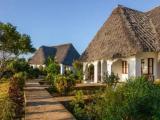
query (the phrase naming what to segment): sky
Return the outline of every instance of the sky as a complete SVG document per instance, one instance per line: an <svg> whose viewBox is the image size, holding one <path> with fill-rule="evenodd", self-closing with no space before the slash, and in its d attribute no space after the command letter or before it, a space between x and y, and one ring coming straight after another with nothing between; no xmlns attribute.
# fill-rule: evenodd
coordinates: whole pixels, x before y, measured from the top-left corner
<svg viewBox="0 0 160 120"><path fill-rule="evenodd" d="M43 45L50 46L67 43L72 43L78 51L81 54L86 48L96 34L97 32L110 15L113 9L117 7L118 4L142 11L147 11L152 9L157 6L160 6L160 0L0 0L0 21L6 23L8 22L16 26L19 32L27 34L31 36L33 47L37 48Z"/></svg>

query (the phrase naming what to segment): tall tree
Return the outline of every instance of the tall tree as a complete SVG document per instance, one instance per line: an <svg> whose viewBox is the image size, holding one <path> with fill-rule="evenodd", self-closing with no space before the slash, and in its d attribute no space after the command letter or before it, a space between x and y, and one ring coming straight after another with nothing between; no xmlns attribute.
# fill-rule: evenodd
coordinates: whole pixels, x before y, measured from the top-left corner
<svg viewBox="0 0 160 120"><path fill-rule="evenodd" d="M31 53L35 51L35 49L32 45L31 43L31 39L29 35L23 34L22 34L19 32L18 32L16 27L9 23L0 23L0 55L1 53L0 58L1 56L0 61L1 72L3 72L6 65L6 60L7 62L8 58L13 57L17 57L22 54L24 54Z"/></svg>

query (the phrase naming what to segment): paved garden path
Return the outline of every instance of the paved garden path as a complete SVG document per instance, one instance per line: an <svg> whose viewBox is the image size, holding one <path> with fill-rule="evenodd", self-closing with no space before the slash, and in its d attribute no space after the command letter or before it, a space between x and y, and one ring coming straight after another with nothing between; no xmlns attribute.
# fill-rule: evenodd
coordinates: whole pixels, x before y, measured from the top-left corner
<svg viewBox="0 0 160 120"><path fill-rule="evenodd" d="M39 80L29 81L26 83L25 92L26 105L25 112L26 110L25 116L25 120L75 120L75 119L71 113L58 101L51 96L45 89L48 86L43 86L38 83Z"/></svg>

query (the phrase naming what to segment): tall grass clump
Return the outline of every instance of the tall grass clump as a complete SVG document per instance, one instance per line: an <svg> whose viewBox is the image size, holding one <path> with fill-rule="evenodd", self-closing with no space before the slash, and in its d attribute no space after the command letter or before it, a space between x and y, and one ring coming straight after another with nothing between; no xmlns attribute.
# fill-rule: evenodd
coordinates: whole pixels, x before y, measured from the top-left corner
<svg viewBox="0 0 160 120"><path fill-rule="evenodd" d="M0 81L0 120L10 120L15 116L14 111L15 105L11 99L10 98L8 93L9 89L9 81L7 81L3 79L3 80Z"/></svg>

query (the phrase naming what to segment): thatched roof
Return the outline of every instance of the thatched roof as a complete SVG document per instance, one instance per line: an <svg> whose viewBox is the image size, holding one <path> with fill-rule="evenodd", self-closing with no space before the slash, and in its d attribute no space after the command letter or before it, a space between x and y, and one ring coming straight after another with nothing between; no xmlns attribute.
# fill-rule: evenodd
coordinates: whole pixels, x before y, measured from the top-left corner
<svg viewBox="0 0 160 120"><path fill-rule="evenodd" d="M65 44L61 45L55 46L48 47L50 46L41 46L35 53L29 62L31 64L41 65L45 63L48 57L54 57L57 62L60 63L64 64L65 65L69 65L71 66L73 62L73 61L78 59L80 55L79 54L72 44Z"/></svg>
<svg viewBox="0 0 160 120"><path fill-rule="evenodd" d="M159 35L160 33L160 6L158 7L157 7L146 13L148 16L152 21L154 25L156 30L158 33Z"/></svg>
<svg viewBox="0 0 160 120"><path fill-rule="evenodd" d="M134 55L139 52L143 52L160 51L160 38L157 29L156 31L155 26L153 23L151 19L146 13L128 8L123 6L118 6L118 7L114 9L111 15L98 32L82 55L81 58L82 61L89 61L96 60L104 58L109 59L111 59L119 57L127 57L133 55ZM158 21L157 24L159 24Z"/></svg>

